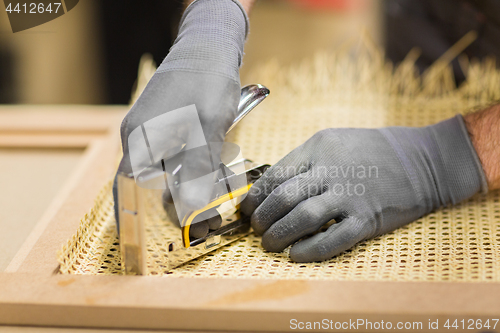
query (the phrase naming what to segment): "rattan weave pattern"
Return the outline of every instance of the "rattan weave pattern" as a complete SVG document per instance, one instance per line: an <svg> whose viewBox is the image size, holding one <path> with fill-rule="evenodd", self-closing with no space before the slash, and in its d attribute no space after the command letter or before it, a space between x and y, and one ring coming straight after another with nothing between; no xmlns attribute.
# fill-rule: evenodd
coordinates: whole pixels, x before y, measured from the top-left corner
<svg viewBox="0 0 500 333"><path fill-rule="evenodd" d="M321 128L337 127L425 126L500 99L500 72L492 61L467 63L468 81L458 89L454 87L451 71L438 63L422 77L416 74L411 53L406 61L396 68L384 61L379 52L361 51L356 60L346 55L318 54L298 65L284 69L276 63L270 63L254 71L252 81L265 84L271 91L269 98L246 118L228 138L241 146L244 156L258 162L274 163ZM337 257L322 263L296 264L289 260L287 251L278 254L265 252L261 247L259 237L251 235L177 268L167 274L172 276L225 278L372 280L413 281L500 281L500 191L494 191L485 196L478 195L456 206L444 208L389 234L361 243ZM96 200L96 206L85 216L77 233L58 253L61 273L88 274L120 274L120 257L112 206L111 189L109 183ZM151 274L160 275L166 274L159 259L163 250L158 247L149 253L148 263Z"/></svg>

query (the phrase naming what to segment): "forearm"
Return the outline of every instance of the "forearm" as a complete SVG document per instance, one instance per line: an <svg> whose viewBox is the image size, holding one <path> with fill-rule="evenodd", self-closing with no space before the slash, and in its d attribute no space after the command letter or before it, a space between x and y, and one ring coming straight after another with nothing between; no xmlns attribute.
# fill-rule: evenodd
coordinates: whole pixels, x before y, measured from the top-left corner
<svg viewBox="0 0 500 333"><path fill-rule="evenodd" d="M249 15L254 3L255 3L256 0L238 0L241 4L242 6L245 10L247 14L248 15ZM193 2L195 1L193 0L185 0L185 5L186 7Z"/></svg>
<svg viewBox="0 0 500 333"><path fill-rule="evenodd" d="M229 78L240 85L239 70L244 52L244 45L249 27L248 18L244 10L237 1L229 0L203 0L192 2L184 12L180 21L178 35L167 56L157 70L158 73L183 70L199 72L208 72Z"/></svg>
<svg viewBox="0 0 500 333"><path fill-rule="evenodd" d="M481 162L487 179L489 190L500 189L500 103L484 110L465 116L465 123L475 149Z"/></svg>

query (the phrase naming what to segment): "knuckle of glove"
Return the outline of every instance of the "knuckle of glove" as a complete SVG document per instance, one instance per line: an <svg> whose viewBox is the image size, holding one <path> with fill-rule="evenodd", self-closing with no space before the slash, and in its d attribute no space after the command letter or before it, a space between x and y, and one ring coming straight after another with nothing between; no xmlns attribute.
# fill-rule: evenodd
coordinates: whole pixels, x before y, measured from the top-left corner
<svg viewBox="0 0 500 333"><path fill-rule="evenodd" d="M307 206L303 200L296 208L297 209L299 214L298 218L304 223L308 225L314 225L315 223L323 218L323 214L321 213L317 207L315 207Z"/></svg>
<svg viewBox="0 0 500 333"><path fill-rule="evenodd" d="M328 129L324 129L317 132L312 136L310 140L314 145L319 144L330 145L336 143L337 143L337 138L339 130L340 129L330 128L326 128Z"/></svg>
<svg viewBox="0 0 500 333"><path fill-rule="evenodd" d="M134 105L125 116L122 121L120 127L120 132L122 139L123 142L126 142L128 138L127 136L136 128L149 119L147 118L142 119L142 117L138 115L138 111Z"/></svg>
<svg viewBox="0 0 500 333"><path fill-rule="evenodd" d="M324 129L319 131L314 134L311 138L312 141L322 141L328 138L331 134L332 129L328 128L329 129Z"/></svg>
<svg viewBox="0 0 500 333"><path fill-rule="evenodd" d="M128 135L129 129L129 121L128 116L125 116L121 123L120 128L120 133L122 138L122 142L124 142L123 138L127 135Z"/></svg>

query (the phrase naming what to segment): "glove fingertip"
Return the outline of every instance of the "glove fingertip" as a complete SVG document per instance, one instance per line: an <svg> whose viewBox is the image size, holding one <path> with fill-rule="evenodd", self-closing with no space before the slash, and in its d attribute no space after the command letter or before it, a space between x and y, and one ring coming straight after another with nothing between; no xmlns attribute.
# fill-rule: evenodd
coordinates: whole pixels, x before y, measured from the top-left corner
<svg viewBox="0 0 500 333"><path fill-rule="evenodd" d="M320 245L315 243L309 244L304 244L307 240L299 242L290 249L290 259L295 262L299 263L318 262L324 261L330 259L336 255L340 252L332 251L331 248L329 252L325 249L322 249Z"/></svg>
<svg viewBox="0 0 500 333"><path fill-rule="evenodd" d="M316 235L301 241L297 243L291 248L290 253L290 257L292 261L300 263L313 262L317 262L326 260L331 258L341 252L341 249L332 244L331 239L329 243L325 233L320 233Z"/></svg>
<svg viewBox="0 0 500 333"><path fill-rule="evenodd" d="M190 226L190 236L194 238L202 238L206 236L208 234L209 230L209 225L207 221L201 221Z"/></svg>
<svg viewBox="0 0 500 333"><path fill-rule="evenodd" d="M275 238L273 234L272 236L268 230L267 232L265 232L262 238L262 245L265 250L271 252L281 252L286 248L287 244L283 244L283 242L281 242Z"/></svg>
<svg viewBox="0 0 500 333"><path fill-rule="evenodd" d="M306 251L301 250L300 247L294 246L290 249L290 255L289 253L290 258L293 262L300 263L304 263L316 261L312 258L311 254Z"/></svg>
<svg viewBox="0 0 500 333"><path fill-rule="evenodd" d="M255 212L254 212L251 217L251 226L254 231L257 235L262 236L265 232L266 230L259 221L259 220L256 216Z"/></svg>

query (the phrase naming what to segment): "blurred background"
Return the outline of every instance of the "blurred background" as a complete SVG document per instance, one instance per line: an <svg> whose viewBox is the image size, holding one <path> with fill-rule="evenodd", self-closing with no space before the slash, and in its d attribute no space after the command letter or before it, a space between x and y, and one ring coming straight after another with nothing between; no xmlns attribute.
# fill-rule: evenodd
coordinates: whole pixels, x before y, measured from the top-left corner
<svg viewBox="0 0 500 333"><path fill-rule="evenodd" d="M81 0L75 8L57 19L34 28L13 34L5 11L0 11L0 103L59 104L127 104L137 76L137 68L142 54L150 52L158 65L165 57L176 33L178 23L183 7L182 0L154 0L149 2ZM347 41L352 40L366 30L377 44L385 47L387 57L395 62L401 61L415 45L422 50L417 65L423 70L468 32L474 29L478 34L478 39L465 50L464 55L481 57L500 54L500 1L494 0L259 0L251 14L251 32L245 49L246 54L241 72L242 83L255 65L273 59L280 64L287 65L309 56L318 50L334 50ZM459 84L465 78L456 59L453 63L456 80Z"/></svg>
<svg viewBox="0 0 500 333"><path fill-rule="evenodd" d="M164 0L152 1L145 4L137 2L82 0L73 10L55 20L31 29L13 34L5 11L0 11L0 103L57 104L128 104L135 80L140 57L145 53L151 53L158 65L166 55L176 33L177 26L182 10L182 0ZM377 0L262 0L257 2L251 15L251 33L245 49L246 53L241 73L243 82L253 66L271 59L283 64L290 64L319 50L332 49L359 34L364 29L368 29L375 40L381 42L381 2Z"/></svg>

